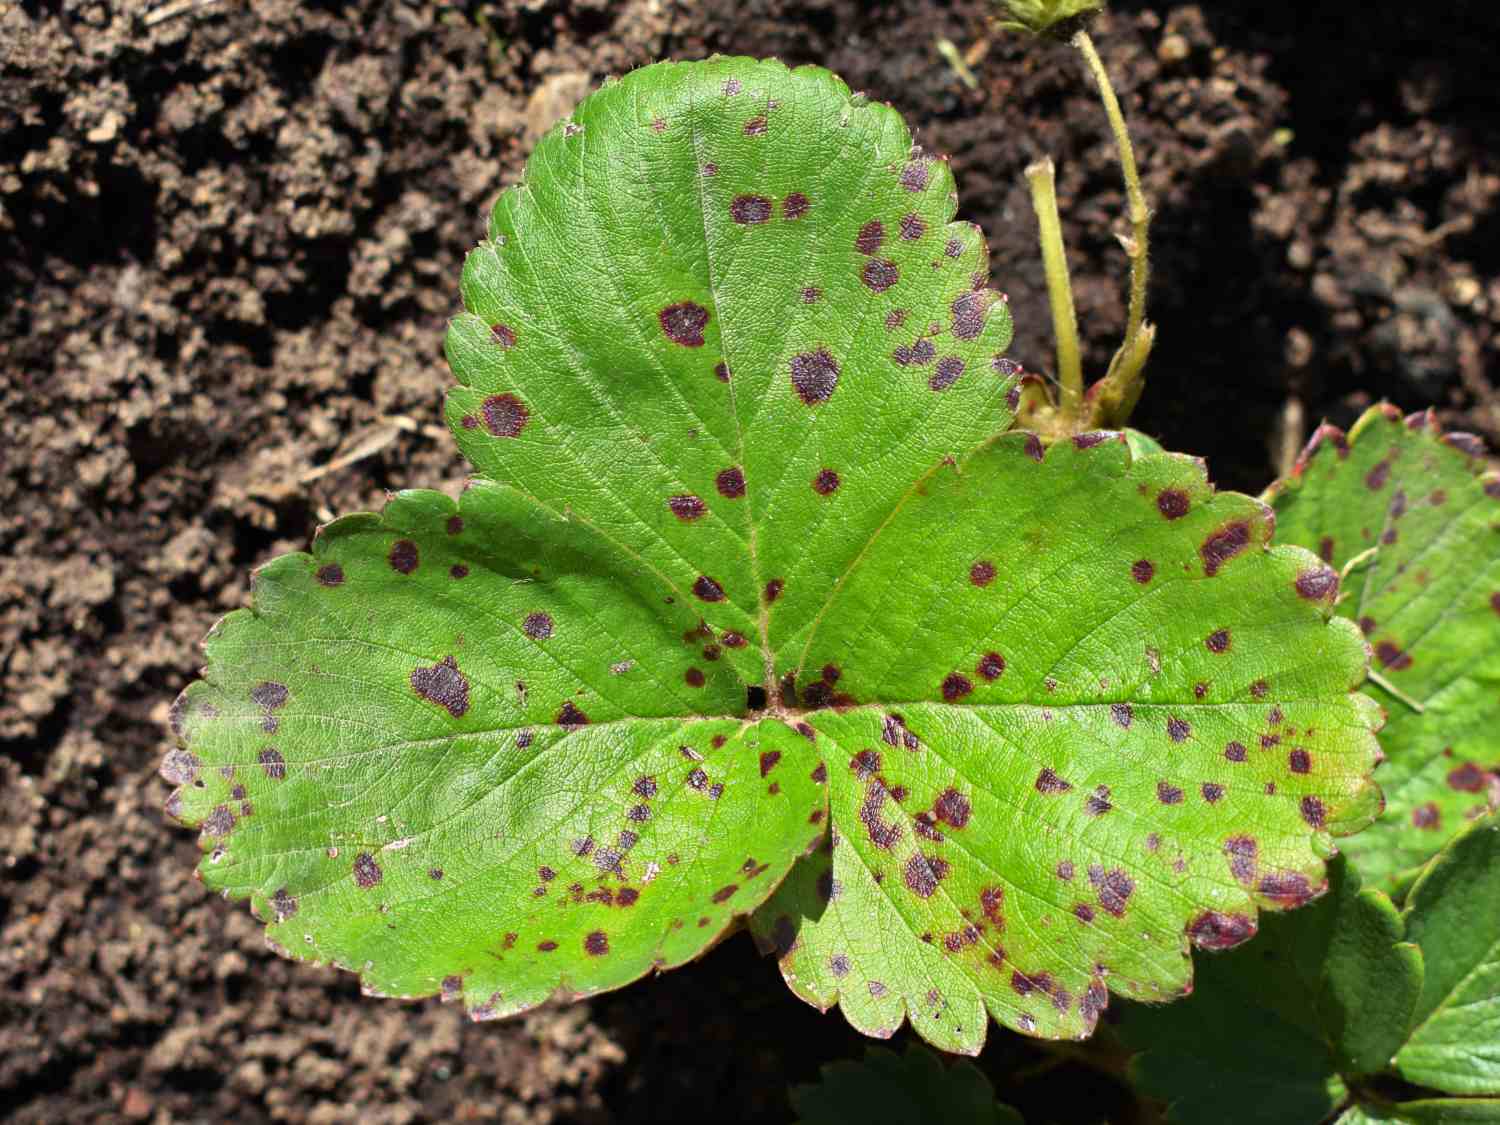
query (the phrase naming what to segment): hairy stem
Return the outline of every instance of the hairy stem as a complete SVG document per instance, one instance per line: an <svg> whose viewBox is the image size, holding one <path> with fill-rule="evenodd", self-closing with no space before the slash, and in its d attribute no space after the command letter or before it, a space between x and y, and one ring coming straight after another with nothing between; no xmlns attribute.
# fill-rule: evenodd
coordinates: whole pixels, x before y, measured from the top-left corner
<svg viewBox="0 0 1500 1125"><path fill-rule="evenodd" d="M1077 323L1056 198L1054 165L1049 157L1028 166L1025 172L1039 225L1039 234L1057 350L1057 365L1060 387L1059 414L1067 422L1075 421L1080 415L1083 398L1083 380Z"/></svg>
<svg viewBox="0 0 1500 1125"><path fill-rule="evenodd" d="M1150 214L1141 185L1132 142L1112 83L1091 38L1085 30L1080 30L1072 37L1072 44L1082 55L1096 82L1117 147L1127 198L1131 236L1123 241L1130 264L1130 286L1127 321L1124 339L1110 366L1101 403L1113 416L1100 421L1123 425L1141 393L1141 373L1154 341L1154 331L1145 321L1149 271L1149 232Z"/></svg>

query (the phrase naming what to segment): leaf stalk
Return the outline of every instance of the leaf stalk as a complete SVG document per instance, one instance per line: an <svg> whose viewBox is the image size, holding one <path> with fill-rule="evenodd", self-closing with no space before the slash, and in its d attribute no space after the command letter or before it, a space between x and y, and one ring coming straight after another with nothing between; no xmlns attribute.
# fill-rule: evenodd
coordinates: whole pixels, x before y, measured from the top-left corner
<svg viewBox="0 0 1500 1125"><path fill-rule="evenodd" d="M1059 414L1064 423L1075 423L1081 415L1083 399L1083 379L1077 321L1056 197L1055 168L1051 158L1045 158L1027 167L1025 171L1039 225L1039 234L1057 352L1057 366L1060 385Z"/></svg>

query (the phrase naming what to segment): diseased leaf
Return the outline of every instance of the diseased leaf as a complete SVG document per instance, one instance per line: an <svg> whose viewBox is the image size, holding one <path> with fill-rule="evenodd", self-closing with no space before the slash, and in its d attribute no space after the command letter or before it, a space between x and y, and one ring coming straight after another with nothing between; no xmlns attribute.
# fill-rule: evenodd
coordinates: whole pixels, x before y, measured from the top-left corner
<svg viewBox="0 0 1500 1125"><path fill-rule="evenodd" d="M1268 918L1260 937L1245 948L1200 964L1192 997L1167 1008L1128 1006L1117 1029L1128 1045L1144 1051L1131 1066L1139 1088L1171 1104L1167 1119L1189 1125L1321 1121L1349 1095L1349 1079L1386 1068L1410 1025L1422 978L1422 959L1415 947L1403 941L1401 920L1389 899L1376 890L1362 890L1355 869L1341 858L1330 865L1330 893L1313 906L1286 917Z"/></svg>
<svg viewBox="0 0 1500 1125"><path fill-rule="evenodd" d="M1192 459L1131 450L1122 434L1089 434L1047 450L1011 423L1010 323L975 227L949 222L957 202L947 165L913 148L901 119L820 70L720 59L649 67L602 88L541 143L468 262L447 352L457 378L446 414L481 477L456 506L435 493L403 493L384 512L331 524L308 554L279 558L259 573L255 609L230 615L209 640L209 668L174 712L183 747L167 757L174 815L204 829L204 882L255 905L290 954L352 967L379 993L461 996L476 1017L521 1011L552 995L587 995L695 956L792 871L784 892L755 918L799 994L880 1035L912 1013L922 1036L952 1050L977 1051L990 1017L1037 1035L1087 1035L1110 992L1165 999L1188 988L1188 942L1222 949L1254 933L1257 907L1294 907L1319 893L1333 838L1374 815L1375 707L1350 689L1365 673L1358 632L1330 614L1337 577L1304 550L1268 547L1270 511L1246 497L1214 493ZM831 823L837 844L792 867Z"/></svg>
<svg viewBox="0 0 1500 1125"><path fill-rule="evenodd" d="M903 1055L881 1048L868 1048L862 1061L840 1061L823 1066L821 1082L792 1088L791 1097L800 1125L842 1125L853 1120L866 1125L907 1125L921 1121L939 1121L947 1125L1021 1125L1021 1117L1012 1109L997 1102L990 1081L972 1064L964 1060L945 1065L934 1052L916 1043L911 1043Z"/></svg>
<svg viewBox="0 0 1500 1125"><path fill-rule="evenodd" d="M1360 625L1373 648L1375 670L1422 711L1371 682L1366 689L1385 706L1388 718L1381 740L1388 759L1377 774L1387 799L1387 811L1370 830L1345 845L1368 877L1393 890L1469 820L1500 803L1500 745L1494 733L1500 721L1500 475L1487 470L1477 439L1465 434L1441 435L1430 411L1405 419L1389 405L1368 410L1347 436L1326 424L1317 431L1291 477L1271 489L1279 541L1308 547L1338 569L1372 547L1376 555L1353 573L1337 611Z"/></svg>
<svg viewBox="0 0 1500 1125"><path fill-rule="evenodd" d="M1414 1030L1396 1058L1396 1070L1411 1083L1454 1094L1500 1094L1500 823L1493 814L1454 840L1423 873L1411 891L1405 915L1407 938L1422 946L1427 968Z"/></svg>

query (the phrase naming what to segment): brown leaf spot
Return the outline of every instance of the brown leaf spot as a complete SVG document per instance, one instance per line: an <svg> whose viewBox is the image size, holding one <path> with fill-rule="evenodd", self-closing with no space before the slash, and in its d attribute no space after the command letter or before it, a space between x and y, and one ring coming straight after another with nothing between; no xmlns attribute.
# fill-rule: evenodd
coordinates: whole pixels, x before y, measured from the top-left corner
<svg viewBox="0 0 1500 1125"><path fill-rule="evenodd" d="M336 587L344 583L345 577L342 567L336 563L330 563L319 567L316 573L316 580L325 587Z"/></svg>
<svg viewBox="0 0 1500 1125"><path fill-rule="evenodd" d="M1256 933L1256 923L1249 917L1242 914L1231 914L1214 911L1205 911L1194 918L1188 926L1187 933L1192 943L1200 948L1211 951L1220 951L1230 949L1250 940Z"/></svg>
<svg viewBox="0 0 1500 1125"><path fill-rule="evenodd" d="M1209 651L1216 654L1222 654L1230 650L1231 644L1231 635L1228 629L1219 629L1208 635L1205 640L1205 644Z"/></svg>
<svg viewBox="0 0 1500 1125"><path fill-rule="evenodd" d="M1251 537L1249 524L1244 521L1233 521L1207 537L1200 546L1199 552L1203 562L1205 575L1211 577L1217 574L1220 568L1232 558L1239 554L1249 545Z"/></svg>
<svg viewBox="0 0 1500 1125"><path fill-rule="evenodd" d="M361 889L369 889L380 883L382 878L382 870L371 854L363 851L357 855L353 862L353 877L357 887Z"/></svg>
<svg viewBox="0 0 1500 1125"><path fill-rule="evenodd" d="M1425 804L1414 808L1411 814L1411 821L1414 827L1424 830L1436 830L1440 828L1441 822L1441 811L1435 802L1428 802Z"/></svg>
<svg viewBox="0 0 1500 1125"><path fill-rule="evenodd" d="M514 329L508 325L501 323L497 323L491 327L490 333L492 341L503 350L509 350L515 346L517 339Z"/></svg>
<svg viewBox="0 0 1500 1125"><path fill-rule="evenodd" d="M1311 759L1309 754L1305 749L1295 748L1288 753L1288 763L1290 771L1297 774L1307 774L1311 768Z"/></svg>
<svg viewBox="0 0 1500 1125"><path fill-rule="evenodd" d="M1189 723L1176 716L1170 716L1167 722L1167 732L1172 742L1179 743L1184 741L1191 735L1191 727Z"/></svg>
<svg viewBox="0 0 1500 1125"><path fill-rule="evenodd" d="M702 518L707 512L707 506L697 495L685 494L672 496L668 500L668 505L673 514L679 519L685 522L689 522Z"/></svg>
<svg viewBox="0 0 1500 1125"><path fill-rule="evenodd" d="M766 583L763 596L765 602L768 604L774 603L781 595L784 589L784 581L779 578L774 578Z"/></svg>
<svg viewBox="0 0 1500 1125"><path fill-rule="evenodd" d="M805 215L811 207L808 197L803 192L794 192L787 195L782 202L782 215L785 220L792 221L799 219Z"/></svg>
<svg viewBox="0 0 1500 1125"><path fill-rule="evenodd" d="M885 230L882 222L878 220L871 220L862 226L856 236L854 243L855 249L860 253L867 256L875 254L880 248L885 238Z"/></svg>
<svg viewBox="0 0 1500 1125"><path fill-rule="evenodd" d="M561 707L555 719L556 724L568 728L575 728L589 724L589 717L569 699Z"/></svg>
<svg viewBox="0 0 1500 1125"><path fill-rule="evenodd" d="M485 427L493 436L501 438L517 438L529 422L529 410L519 398L509 393L487 396L481 407Z"/></svg>
<svg viewBox="0 0 1500 1125"><path fill-rule="evenodd" d="M1479 793L1485 790L1487 777L1486 772L1472 762L1468 762L1446 774L1447 785L1455 791Z"/></svg>
<svg viewBox="0 0 1500 1125"><path fill-rule="evenodd" d="M918 853L910 857L904 867L904 883L917 897L928 898L935 892L939 883L948 874L949 866L946 861L938 857L928 857Z"/></svg>
<svg viewBox="0 0 1500 1125"><path fill-rule="evenodd" d="M1163 489L1158 495L1156 501L1159 512L1169 520L1175 520L1186 516L1190 509L1190 500L1186 493L1177 489Z"/></svg>
<svg viewBox="0 0 1500 1125"><path fill-rule="evenodd" d="M390 549L388 556L388 562L392 569L404 575L411 575L419 566L419 551L416 543L408 539L402 539L395 542Z"/></svg>
<svg viewBox="0 0 1500 1125"><path fill-rule="evenodd" d="M1150 560L1142 559L1134 562L1131 567L1132 578L1139 584L1147 584L1152 580L1155 570L1154 564Z"/></svg>
<svg viewBox="0 0 1500 1125"><path fill-rule="evenodd" d="M967 677L958 672L952 672L943 681L941 687L942 696L946 702L953 703L973 692L973 684Z"/></svg>
<svg viewBox="0 0 1500 1125"><path fill-rule="evenodd" d="M971 817L971 806L969 800L954 788L950 787L941 794L934 804L933 811L937 819L956 829L963 829Z"/></svg>
<svg viewBox="0 0 1500 1125"><path fill-rule="evenodd" d="M1300 802L1300 809L1303 819L1311 826L1316 829L1322 828L1326 821L1326 810L1323 801L1315 796L1309 795L1303 797Z"/></svg>
<svg viewBox="0 0 1500 1125"><path fill-rule="evenodd" d="M986 681L993 681L999 678L1005 671L1006 663L1002 655L997 652L987 652L980 657L976 665L976 673Z"/></svg>
<svg viewBox="0 0 1500 1125"><path fill-rule="evenodd" d="M698 347L704 345L704 330L711 316L707 309L693 301L684 301L661 309L657 315L661 329L666 336L677 344L688 347Z"/></svg>
<svg viewBox="0 0 1500 1125"><path fill-rule="evenodd" d="M964 361L956 356L944 356L938 360L933 374L928 381L929 388L935 392L941 392L953 385L963 374L965 367Z"/></svg>
<svg viewBox="0 0 1500 1125"><path fill-rule="evenodd" d="M1295 580L1295 589L1302 598L1315 601L1333 598L1337 593L1339 585L1339 577L1336 571L1327 567L1301 572Z"/></svg>
<svg viewBox="0 0 1500 1125"><path fill-rule="evenodd" d="M607 936L604 932L595 930L589 933L584 940L584 948L586 953L591 956L601 956L609 953L609 946Z"/></svg>
<svg viewBox="0 0 1500 1125"><path fill-rule="evenodd" d="M1397 671L1403 670L1410 667L1413 663L1410 655L1403 651L1394 643L1388 640L1383 640L1378 643L1375 648L1376 657L1384 667Z"/></svg>
<svg viewBox="0 0 1500 1125"><path fill-rule="evenodd" d="M430 667L417 666L410 674L410 685L418 696L446 709L453 718L461 718L469 709L469 681L459 670L455 658L450 654L440 662Z"/></svg>
<svg viewBox="0 0 1500 1125"><path fill-rule="evenodd" d="M1034 784L1037 791L1047 795L1066 793L1073 788L1071 784L1062 778L1050 767L1044 767L1039 773Z"/></svg>
<svg viewBox="0 0 1500 1125"><path fill-rule="evenodd" d="M820 495L825 496L832 495L840 487L840 479L838 473L830 468L823 468L817 474L812 483L813 490Z"/></svg>
<svg viewBox="0 0 1500 1125"><path fill-rule="evenodd" d="M982 588L989 586L995 579L997 575L997 569L990 560L979 560L972 564L969 573L969 580L974 586Z"/></svg>
<svg viewBox="0 0 1500 1125"><path fill-rule="evenodd" d="M741 225L756 225L768 221L772 213L772 201L764 196L746 194L738 196L730 203L730 213L734 222Z"/></svg>
<svg viewBox="0 0 1500 1125"><path fill-rule="evenodd" d="M1157 797L1160 803L1170 805L1181 804L1184 795L1182 789L1163 780L1157 783Z"/></svg>
<svg viewBox="0 0 1500 1125"><path fill-rule="evenodd" d="M726 596L722 586L713 578L705 575L697 578L693 584L692 591L695 596L704 602L713 603L724 601Z"/></svg>

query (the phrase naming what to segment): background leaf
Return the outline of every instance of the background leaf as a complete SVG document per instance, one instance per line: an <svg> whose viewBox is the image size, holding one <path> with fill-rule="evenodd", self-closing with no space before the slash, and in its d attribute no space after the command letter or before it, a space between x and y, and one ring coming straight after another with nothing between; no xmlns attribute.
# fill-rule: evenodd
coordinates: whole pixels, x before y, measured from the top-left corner
<svg viewBox="0 0 1500 1125"><path fill-rule="evenodd" d="M800 1125L841 1125L852 1120L868 1125L907 1125L919 1121L940 1121L947 1125L1021 1125L1021 1117L1012 1109L996 1102L991 1082L973 1064L963 1061L945 1064L935 1053L917 1043L910 1043L903 1055L880 1048L868 1048L862 1061L840 1061L823 1066L821 1082L792 1088L791 1097Z"/></svg>
<svg viewBox="0 0 1500 1125"><path fill-rule="evenodd" d="M1455 1094L1500 1094L1500 825L1492 815L1454 840L1420 877L1411 893L1405 914L1407 938L1420 944L1428 967L1414 1030L1397 1057L1397 1071L1410 1082Z"/></svg>
<svg viewBox="0 0 1500 1125"><path fill-rule="evenodd" d="M1372 829L1346 844L1368 878L1393 890L1469 820L1500 802L1500 746L1493 735L1500 718L1500 476L1487 470L1477 439L1465 434L1441 435L1430 411L1404 420L1391 406L1369 409L1346 436L1326 424L1318 430L1291 477L1271 489L1279 541L1308 547L1338 569L1369 548L1378 548L1373 560L1353 573L1337 612L1360 624L1374 650L1376 670L1400 691L1425 707L1420 713L1373 682L1366 689L1387 708L1382 744L1389 759L1378 774L1387 802L1386 812Z"/></svg>
<svg viewBox="0 0 1500 1125"><path fill-rule="evenodd" d="M1404 1038L1422 983L1422 958L1414 946L1403 942L1401 921L1389 900L1376 890L1361 890L1356 870L1342 858L1330 865L1330 891L1318 904L1286 917L1267 918L1261 937L1240 951L1203 961L1192 997L1167 1008L1127 1006L1117 1029L1124 1042L1144 1052L1132 1063L1132 1076L1143 1091L1170 1103L1168 1120L1185 1123L1311 1122L1325 1118L1349 1093L1349 1078L1385 1068Z"/></svg>

